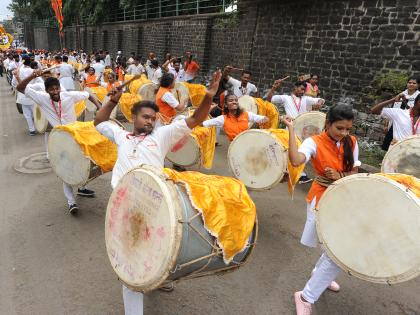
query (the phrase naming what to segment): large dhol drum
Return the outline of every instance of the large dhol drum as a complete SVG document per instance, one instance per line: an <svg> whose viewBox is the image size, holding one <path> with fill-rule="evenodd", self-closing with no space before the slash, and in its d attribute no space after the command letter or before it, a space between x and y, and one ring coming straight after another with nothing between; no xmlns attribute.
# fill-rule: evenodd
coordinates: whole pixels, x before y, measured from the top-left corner
<svg viewBox="0 0 420 315"><path fill-rule="evenodd" d="M418 197L404 186L384 176L369 174L356 174L339 180L329 187L323 195L317 207L316 215L318 236L329 257L346 272L358 278L372 282L392 284L409 280L417 276L420 272L420 202Z"/></svg>
<svg viewBox="0 0 420 315"><path fill-rule="evenodd" d="M104 173L103 169L90 157L82 151L81 145L87 146L91 143L78 143L72 133L65 130L54 128L50 134L48 140L48 152L51 165L56 175L62 179L66 183L70 185L79 187L96 178ZM103 149L103 156L111 157L111 152L115 154L114 164L116 160L116 147L112 148L113 144L106 138L99 134L93 126L87 131L89 136L97 139L93 144ZM86 132L77 130L78 127L74 127L75 132ZM122 128L124 128L116 122L110 121L117 124Z"/></svg>
<svg viewBox="0 0 420 315"><path fill-rule="evenodd" d="M240 97L239 96L238 101L239 105L244 111L251 112L255 114L258 114L258 107L256 102L254 98L248 95L244 95ZM251 128L253 124L253 123L250 122L249 124L249 128Z"/></svg>
<svg viewBox="0 0 420 315"><path fill-rule="evenodd" d="M171 91L180 104L187 102L187 106L190 97L189 96L189 92L187 87L183 84L178 82L179 83L175 83L175 86L173 90Z"/></svg>
<svg viewBox="0 0 420 315"><path fill-rule="evenodd" d="M223 262L223 257L214 237L210 235L204 226L200 213L193 208L184 185L176 184L167 178L164 173L150 166L144 166L131 171L123 177L111 195L107 209L105 221L105 237L107 252L112 266L121 281L127 286L136 291L148 292L157 288L168 282L214 274L236 269L246 262L251 253L257 238L257 222L255 221L254 228L243 251L234 256L232 262L227 265Z"/></svg>
<svg viewBox="0 0 420 315"><path fill-rule="evenodd" d="M173 164L185 167L189 167L195 165L197 165L200 161L201 154L200 153L200 147L196 140L191 135L187 135L189 136L184 137L181 141L170 150L166 156L167 159Z"/></svg>
<svg viewBox="0 0 420 315"><path fill-rule="evenodd" d="M37 133L42 134L46 132L52 131L52 127L47 120L40 107L37 103L33 107L34 126Z"/></svg>
<svg viewBox="0 0 420 315"><path fill-rule="evenodd" d="M288 158L287 157L287 151L274 134L269 131L264 130L250 129L239 134L231 143L228 150L228 160L229 166L235 178L241 180L248 188L256 190L266 189L270 189L281 181L287 169Z"/></svg>
<svg viewBox="0 0 420 315"><path fill-rule="evenodd" d="M381 171L385 173L401 173L411 175L420 178L420 136L416 135L407 138L401 141L390 147L383 160L381 167Z"/></svg>
<svg viewBox="0 0 420 315"><path fill-rule="evenodd" d="M159 88L160 87L156 84L151 82L152 83L148 83L144 84L139 88L138 93L141 96L142 100L153 101L155 101L157 92Z"/></svg>
<svg viewBox="0 0 420 315"><path fill-rule="evenodd" d="M102 87L97 87L95 93L94 89L87 87L85 87L84 90L90 94L92 96L96 98L101 102L103 102L103 101L106 96L107 92L106 88ZM88 99L86 101L86 107L89 112L96 112L97 110L96 106Z"/></svg>
<svg viewBox="0 0 420 315"><path fill-rule="evenodd" d="M326 114L318 111L312 111L301 114L294 121L294 126L295 132L297 137L302 141L312 136L320 134L325 128Z"/></svg>

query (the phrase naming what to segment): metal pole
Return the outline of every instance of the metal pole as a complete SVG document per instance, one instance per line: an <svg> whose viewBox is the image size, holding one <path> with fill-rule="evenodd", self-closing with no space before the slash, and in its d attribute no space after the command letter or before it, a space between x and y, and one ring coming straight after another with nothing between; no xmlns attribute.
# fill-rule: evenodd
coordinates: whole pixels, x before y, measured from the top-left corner
<svg viewBox="0 0 420 315"><path fill-rule="evenodd" d="M180 15L179 14L179 0L176 0L176 16Z"/></svg>
<svg viewBox="0 0 420 315"><path fill-rule="evenodd" d="M197 0L196 3L196 13L199 14L199 0Z"/></svg>

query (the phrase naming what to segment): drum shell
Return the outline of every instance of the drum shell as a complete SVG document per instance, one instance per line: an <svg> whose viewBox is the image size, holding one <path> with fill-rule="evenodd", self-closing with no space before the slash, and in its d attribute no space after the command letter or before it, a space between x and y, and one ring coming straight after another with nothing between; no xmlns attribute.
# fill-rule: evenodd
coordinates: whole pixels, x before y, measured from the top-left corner
<svg viewBox="0 0 420 315"><path fill-rule="evenodd" d="M174 153L170 151L166 156L166 159L172 163L181 166L185 167L189 167L197 164L200 163L201 158L200 147L199 145L194 138L190 135L188 135L187 141L188 141L185 145L176 152ZM184 156L187 152L185 152L185 148L188 144L189 147L193 146L193 150L194 152L188 152L191 157L191 153L195 155L196 156L192 158L190 162L183 162L186 160L182 160L182 156Z"/></svg>
<svg viewBox="0 0 420 315"><path fill-rule="evenodd" d="M36 129L37 133L42 134L46 132L50 132L52 129L52 127L47 120L44 115L38 104L35 104L33 108L33 112L35 131Z"/></svg>
<svg viewBox="0 0 420 315"><path fill-rule="evenodd" d="M175 272L167 279L172 280L177 280L199 270L205 273L209 272L216 273L239 267L237 263L245 263L251 254L256 242L258 233L258 225L256 220L253 231L249 238L249 246L241 252L237 254L229 265L225 264L221 256L217 256L196 262L181 269L177 269L176 267L212 253L213 248L200 237L198 233L191 229L187 223L182 223L182 231L181 244L176 261L174 265ZM197 210L193 208L187 193L184 188L177 185L177 191L182 207L182 221L185 222L190 218L197 214ZM215 243L215 239L206 229L200 216L190 223L201 235L205 236L206 240L211 243Z"/></svg>

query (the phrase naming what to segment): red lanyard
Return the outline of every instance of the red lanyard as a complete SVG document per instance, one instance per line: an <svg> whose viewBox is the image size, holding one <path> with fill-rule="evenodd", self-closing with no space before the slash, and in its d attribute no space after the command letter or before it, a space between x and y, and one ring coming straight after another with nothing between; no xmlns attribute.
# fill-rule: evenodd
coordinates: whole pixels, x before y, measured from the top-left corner
<svg viewBox="0 0 420 315"><path fill-rule="evenodd" d="M299 103L296 103L294 95L292 95L292 99L296 108L299 114L299 112L301 107L301 103L302 99L300 97L299 99Z"/></svg>
<svg viewBox="0 0 420 315"><path fill-rule="evenodd" d="M57 111L57 109L53 101L54 100L51 100L51 104L54 110L60 121L61 124L62 114L62 112L61 99L58 103L59 111Z"/></svg>
<svg viewBox="0 0 420 315"><path fill-rule="evenodd" d="M419 126L420 122L420 116L417 120L415 124L414 120L413 109L411 109L410 112L410 116L412 124L412 134L415 135L417 134L417 130Z"/></svg>

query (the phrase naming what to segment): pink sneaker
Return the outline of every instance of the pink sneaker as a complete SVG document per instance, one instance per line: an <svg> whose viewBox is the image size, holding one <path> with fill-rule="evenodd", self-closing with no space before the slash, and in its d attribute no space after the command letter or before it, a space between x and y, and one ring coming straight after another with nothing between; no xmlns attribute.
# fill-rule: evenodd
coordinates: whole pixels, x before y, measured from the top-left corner
<svg viewBox="0 0 420 315"><path fill-rule="evenodd" d="M328 288L331 291L335 292L339 292L340 290L340 286L337 282L333 281L332 281Z"/></svg>
<svg viewBox="0 0 420 315"><path fill-rule="evenodd" d="M312 313L312 305L308 302L304 302L301 297L302 291L300 291L294 293L294 296L296 308L296 314L299 315L311 315Z"/></svg>

